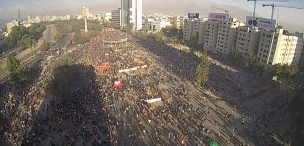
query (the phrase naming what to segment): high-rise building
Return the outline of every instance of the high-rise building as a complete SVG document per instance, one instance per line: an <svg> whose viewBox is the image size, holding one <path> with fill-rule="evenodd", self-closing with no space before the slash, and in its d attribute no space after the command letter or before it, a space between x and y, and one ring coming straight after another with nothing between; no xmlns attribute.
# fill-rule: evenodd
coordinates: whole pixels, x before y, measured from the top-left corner
<svg viewBox="0 0 304 146"><path fill-rule="evenodd" d="M271 65L280 64L286 64L290 65L292 63L299 63L301 56L303 50L304 40L303 38L299 38L295 36L285 33L283 29L276 29L276 31L275 32L264 30L260 30L260 35L261 33L259 46L257 54L257 59L261 61L263 64L264 68L270 69Z"/></svg>
<svg viewBox="0 0 304 146"><path fill-rule="evenodd" d="M238 32L237 29L240 26L244 26L245 24L239 21L238 22L236 18L230 18L230 21L226 22L227 21L219 21L218 34L216 45L216 50L213 51L226 55L229 54L230 50L232 47L235 48L237 41Z"/></svg>
<svg viewBox="0 0 304 146"><path fill-rule="evenodd" d="M121 23L122 27L126 26L127 25L133 24L134 25L133 29L136 30L140 30L142 27L142 0L121 0Z"/></svg>
<svg viewBox="0 0 304 146"><path fill-rule="evenodd" d="M81 14L83 19L87 18L89 15L90 14L89 9L88 7L82 7L81 10Z"/></svg>
<svg viewBox="0 0 304 146"><path fill-rule="evenodd" d="M205 28L206 22L199 19L184 19L184 23L183 27L184 25L183 32L183 39L189 41L191 38L191 36L194 32L195 34L198 38L198 44L203 44L204 42Z"/></svg>
<svg viewBox="0 0 304 146"><path fill-rule="evenodd" d="M118 10L113 10L111 11L112 19L112 24L116 24L117 25L122 26L121 21L121 8L116 9Z"/></svg>
<svg viewBox="0 0 304 146"><path fill-rule="evenodd" d="M205 26L206 26L205 29L204 44L208 47L209 50L214 51L215 51L217 42L218 31L219 25L219 21L209 20L205 22L206 23Z"/></svg>
<svg viewBox="0 0 304 146"><path fill-rule="evenodd" d="M183 39L189 41L191 37L192 34L196 32L198 32L199 27L198 23L199 25L200 20L198 19L184 19L184 26L183 35Z"/></svg>
<svg viewBox="0 0 304 146"><path fill-rule="evenodd" d="M240 52L242 52L244 59L248 59L251 52L254 55L256 55L258 51L259 44L260 38L260 33L258 28L255 28L247 26L242 26L238 28L238 32L236 48L234 48Z"/></svg>

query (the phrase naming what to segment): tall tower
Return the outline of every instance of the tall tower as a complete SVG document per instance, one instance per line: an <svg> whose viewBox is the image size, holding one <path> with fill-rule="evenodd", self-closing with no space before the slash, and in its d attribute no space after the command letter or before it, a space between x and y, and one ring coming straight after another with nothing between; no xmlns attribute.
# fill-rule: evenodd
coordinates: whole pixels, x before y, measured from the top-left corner
<svg viewBox="0 0 304 146"><path fill-rule="evenodd" d="M81 10L81 14L83 19L86 19L90 13L89 10L89 8L87 7L82 7Z"/></svg>
<svg viewBox="0 0 304 146"><path fill-rule="evenodd" d="M85 17L85 32L88 32L87 27L87 19Z"/></svg>
<svg viewBox="0 0 304 146"><path fill-rule="evenodd" d="M129 24L134 24L134 29L139 30L142 28L142 0L121 0L121 23L123 27Z"/></svg>
<svg viewBox="0 0 304 146"><path fill-rule="evenodd" d="M21 13L19 8L18 11L18 21L21 21Z"/></svg>

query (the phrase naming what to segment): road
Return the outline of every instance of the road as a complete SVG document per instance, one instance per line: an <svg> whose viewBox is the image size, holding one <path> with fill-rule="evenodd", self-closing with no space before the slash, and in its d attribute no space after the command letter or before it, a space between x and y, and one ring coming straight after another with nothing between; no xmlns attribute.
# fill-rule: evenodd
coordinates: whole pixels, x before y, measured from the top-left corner
<svg viewBox="0 0 304 146"><path fill-rule="evenodd" d="M54 25L48 25L46 28L46 29L43 34L43 39L47 42L53 42L54 41L54 37L56 33L56 30Z"/></svg>
<svg viewBox="0 0 304 146"><path fill-rule="evenodd" d="M44 40L46 40L48 42L52 42L56 33L55 26L51 25L50 25L48 26L47 26L45 31L43 33L43 37L40 39L38 41L36 45L36 49L38 49L38 48L43 41ZM31 49L27 49L17 54L16 57L21 63L24 61L33 63L32 59L33 60L38 60L31 55L32 51ZM1 61L0 59L0 66L4 72L1 74L3 74L1 78L3 78L7 75L6 70L6 60L2 59ZM38 54L37 53L38 57L40 52L41 53L39 50L36 50Z"/></svg>

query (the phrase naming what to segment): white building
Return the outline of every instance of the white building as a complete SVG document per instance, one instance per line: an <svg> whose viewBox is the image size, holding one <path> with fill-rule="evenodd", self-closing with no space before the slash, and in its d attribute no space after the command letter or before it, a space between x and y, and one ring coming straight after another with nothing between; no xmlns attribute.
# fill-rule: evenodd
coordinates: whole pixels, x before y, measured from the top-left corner
<svg viewBox="0 0 304 146"><path fill-rule="evenodd" d="M66 17L67 20L70 20L71 18L70 14L69 16L68 14Z"/></svg>
<svg viewBox="0 0 304 146"><path fill-rule="evenodd" d="M142 0L121 0L121 23L123 27L125 26L133 23L134 25L134 30L140 30L142 27Z"/></svg>
<svg viewBox="0 0 304 146"><path fill-rule="evenodd" d="M257 59L261 61L263 64L264 68L270 69L271 65L280 64L286 64L290 65L292 63L299 63L301 56L303 50L304 40L303 38L299 38L295 36L287 34L283 29L276 29L276 31L274 32L266 30L260 30L260 35L261 33L259 46L257 54Z"/></svg>
<svg viewBox="0 0 304 146"><path fill-rule="evenodd" d="M150 31L157 31L161 30L161 23L158 21L148 21L145 23L145 27Z"/></svg>

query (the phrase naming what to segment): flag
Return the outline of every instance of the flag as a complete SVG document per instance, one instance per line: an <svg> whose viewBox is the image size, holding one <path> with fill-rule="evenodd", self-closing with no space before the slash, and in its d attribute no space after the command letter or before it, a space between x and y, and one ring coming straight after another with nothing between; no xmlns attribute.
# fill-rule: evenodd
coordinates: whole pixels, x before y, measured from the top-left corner
<svg viewBox="0 0 304 146"><path fill-rule="evenodd" d="M95 65L95 69L97 70L110 69L110 66L103 66Z"/></svg>
<svg viewBox="0 0 304 146"><path fill-rule="evenodd" d="M114 87L119 87L123 85L121 81L114 81Z"/></svg>

